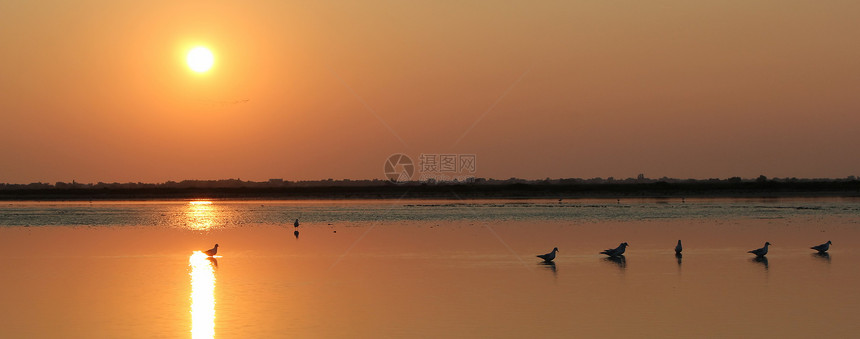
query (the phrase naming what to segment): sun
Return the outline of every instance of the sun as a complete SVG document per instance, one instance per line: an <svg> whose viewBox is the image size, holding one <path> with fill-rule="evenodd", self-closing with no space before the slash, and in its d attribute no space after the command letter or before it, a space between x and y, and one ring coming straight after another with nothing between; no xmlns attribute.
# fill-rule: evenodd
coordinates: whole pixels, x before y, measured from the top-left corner
<svg viewBox="0 0 860 339"><path fill-rule="evenodd" d="M199 46L190 50L187 55L186 60L189 67L192 71L200 73L210 70L214 63L214 56L210 50L205 47Z"/></svg>

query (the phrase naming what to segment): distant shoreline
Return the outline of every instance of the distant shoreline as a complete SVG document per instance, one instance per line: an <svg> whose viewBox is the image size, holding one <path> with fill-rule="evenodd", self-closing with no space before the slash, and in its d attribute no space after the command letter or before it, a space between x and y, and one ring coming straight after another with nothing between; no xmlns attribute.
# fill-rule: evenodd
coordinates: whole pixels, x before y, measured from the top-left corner
<svg viewBox="0 0 860 339"><path fill-rule="evenodd" d="M821 197L860 197L860 181L833 180L829 181L779 182L779 181L670 183L666 182L594 184L562 184L522 183L494 185L472 183L450 184L433 184L411 183L368 186L260 187L196 187L174 188L57 188L35 189L0 189L0 201L77 201L100 200L169 200L202 199L273 200L308 200L329 199L333 200L382 199L434 199L447 200L496 199L532 199L637 198L736 198Z"/></svg>

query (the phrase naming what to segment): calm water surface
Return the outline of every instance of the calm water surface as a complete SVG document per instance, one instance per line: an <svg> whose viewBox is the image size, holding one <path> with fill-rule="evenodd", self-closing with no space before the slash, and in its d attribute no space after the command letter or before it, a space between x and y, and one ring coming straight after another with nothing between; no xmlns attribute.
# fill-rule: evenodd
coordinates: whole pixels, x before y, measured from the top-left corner
<svg viewBox="0 0 860 339"><path fill-rule="evenodd" d="M751 337L853 336L858 330L860 271L860 199L688 199L683 202L674 200L352 201L73 202L6 202L0 209L0 337L150 338L393 337ZM609 261L596 253L624 241L631 243L624 261ZM765 240L774 244L766 261L755 261L746 251L762 246ZM544 265L534 255L549 252L555 245L561 249L554 265ZM834 243L829 256L815 256L808 247L830 240ZM193 251L209 249L219 242L219 257L211 260L194 256ZM682 258L676 258L671 248L682 238L686 249ZM297 235L292 224L297 217L301 223Z"/></svg>
<svg viewBox="0 0 860 339"><path fill-rule="evenodd" d="M607 200L468 200L454 201L396 200L266 201L204 201L200 203L184 201L152 202L10 202L0 205L0 226L42 226L55 225L118 226L152 226L186 228L193 227L229 227L258 224L279 224L291 222L296 218L312 223L451 220L476 220L489 221L512 220L546 220L598 222L603 221L636 221L648 219L709 219L823 217L857 217L860 213L860 198L763 198L757 199L641 199Z"/></svg>

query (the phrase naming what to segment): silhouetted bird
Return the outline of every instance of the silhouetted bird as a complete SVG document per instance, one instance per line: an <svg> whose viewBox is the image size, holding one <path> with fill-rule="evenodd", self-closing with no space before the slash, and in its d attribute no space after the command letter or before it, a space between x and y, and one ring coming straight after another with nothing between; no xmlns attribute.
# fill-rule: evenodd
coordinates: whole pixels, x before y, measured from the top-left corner
<svg viewBox="0 0 860 339"><path fill-rule="evenodd" d="M675 247L675 253L677 254L681 254L682 250L683 250L681 240L678 240L677 245Z"/></svg>
<svg viewBox="0 0 860 339"><path fill-rule="evenodd" d="M546 254L538 255L536 257L540 258L547 262L550 262L554 260L556 256L556 251L557 253L558 249L556 246L551 252Z"/></svg>
<svg viewBox="0 0 860 339"><path fill-rule="evenodd" d="M297 227L295 228L299 227L299 222L297 218L294 223L294 227Z"/></svg>
<svg viewBox="0 0 860 339"><path fill-rule="evenodd" d="M219 246L218 244L214 244L216 245L211 249L208 250L204 252L203 253L210 257L212 257L216 255Z"/></svg>
<svg viewBox="0 0 860 339"><path fill-rule="evenodd" d="M299 236L299 231L295 230L297 231L294 231L294 235L297 240Z"/></svg>
<svg viewBox="0 0 860 339"><path fill-rule="evenodd" d="M627 242L622 242L617 248L604 250L605 251L600 252L600 254L605 254L610 256L611 257L616 257L624 254L625 251L627 246L629 246Z"/></svg>
<svg viewBox="0 0 860 339"><path fill-rule="evenodd" d="M828 251L830 246L832 243L832 242L828 240L826 243L819 245L811 247L811 249L813 249L819 252L820 253L824 253Z"/></svg>
<svg viewBox="0 0 860 339"><path fill-rule="evenodd" d="M764 246L764 247L757 249L749 251L747 252L750 253L754 254L758 257L764 257L768 252L768 248L771 244L768 242L766 242Z"/></svg>

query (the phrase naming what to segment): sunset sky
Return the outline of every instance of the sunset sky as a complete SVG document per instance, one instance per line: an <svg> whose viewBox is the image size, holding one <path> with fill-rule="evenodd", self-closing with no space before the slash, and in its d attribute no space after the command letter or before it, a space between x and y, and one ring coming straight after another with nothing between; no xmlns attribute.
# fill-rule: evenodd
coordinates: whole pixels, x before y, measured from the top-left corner
<svg viewBox="0 0 860 339"><path fill-rule="evenodd" d="M404 153L416 160L421 153L476 154L477 176L490 178L633 177L642 172L649 177L841 177L860 174L860 5L858 1L338 1L39 1L0 0L0 182L158 182L188 179L384 179L383 163L391 153ZM215 57L211 70L197 74L186 63L186 54L195 46L206 46Z"/></svg>

